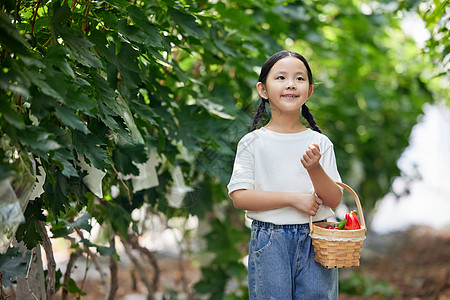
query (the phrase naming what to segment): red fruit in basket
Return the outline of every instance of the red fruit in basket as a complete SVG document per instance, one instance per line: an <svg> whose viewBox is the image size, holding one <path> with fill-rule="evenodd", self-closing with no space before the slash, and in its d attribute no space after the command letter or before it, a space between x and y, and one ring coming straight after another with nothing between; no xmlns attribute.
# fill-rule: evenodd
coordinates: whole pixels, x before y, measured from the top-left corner
<svg viewBox="0 0 450 300"><path fill-rule="evenodd" d="M334 226L330 224L325 227L327 229L333 229L334 227Z"/></svg>
<svg viewBox="0 0 450 300"><path fill-rule="evenodd" d="M322 225L318 224L316 226L323 228L324 228Z"/></svg>
<svg viewBox="0 0 450 300"><path fill-rule="evenodd" d="M360 222L357 215L357 211L353 211L347 214L346 215L346 219L345 230L353 230L360 229L360 227L361 229Z"/></svg>

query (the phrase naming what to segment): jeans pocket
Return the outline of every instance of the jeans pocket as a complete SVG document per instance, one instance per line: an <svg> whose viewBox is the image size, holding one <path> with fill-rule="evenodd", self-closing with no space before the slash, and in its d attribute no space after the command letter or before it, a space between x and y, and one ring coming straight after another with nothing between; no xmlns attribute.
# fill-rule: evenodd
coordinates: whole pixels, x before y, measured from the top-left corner
<svg viewBox="0 0 450 300"><path fill-rule="evenodd" d="M264 228L257 228L254 230L252 230L251 237L251 251L252 251L254 255L258 256L268 250L271 245L273 241L273 236L274 234L272 229Z"/></svg>

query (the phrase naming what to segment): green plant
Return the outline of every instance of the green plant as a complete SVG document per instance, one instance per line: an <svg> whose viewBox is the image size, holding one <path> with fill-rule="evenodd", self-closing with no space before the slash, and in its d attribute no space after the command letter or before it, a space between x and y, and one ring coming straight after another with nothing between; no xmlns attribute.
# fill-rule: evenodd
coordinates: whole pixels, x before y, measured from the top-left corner
<svg viewBox="0 0 450 300"><path fill-rule="evenodd" d="M366 273L357 272L353 272L346 278L340 280L339 285L339 292L366 297L375 296L380 296L384 298L389 298L395 295L398 291L396 287L383 280L378 280Z"/></svg>

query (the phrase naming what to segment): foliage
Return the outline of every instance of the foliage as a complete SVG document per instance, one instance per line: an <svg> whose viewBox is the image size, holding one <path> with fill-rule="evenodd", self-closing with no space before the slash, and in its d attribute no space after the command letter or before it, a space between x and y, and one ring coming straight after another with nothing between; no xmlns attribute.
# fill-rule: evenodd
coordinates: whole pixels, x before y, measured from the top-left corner
<svg viewBox="0 0 450 300"><path fill-rule="evenodd" d="M95 247L101 255L115 255L115 248L84 239L83 232L89 233L94 219L110 232L127 240L130 234L141 234L130 213L146 204L151 206L151 213L164 215L168 218L192 215L208 220L211 225L206 237L206 250L215 254L211 262L203 268L204 278L196 288L222 298L230 278L237 278L240 294L244 289L245 268L238 261L245 253L248 236L242 225L244 216L230 207L225 188L231 170L236 142L248 129L256 98L257 67L273 52L287 47L303 53L309 60L318 83L310 106L319 124L334 142L342 178L357 190L365 208L369 209L389 190L391 180L398 172L396 161L408 141L408 137L424 102L433 102L434 97L421 73L425 66L414 43L403 35L394 12L403 8L399 6L390 11L380 3L367 14L361 13L366 1L213 1L109 0L97 2L69 0L35 1L5 0L0 15L1 71L0 75L0 139L15 151L0 153L0 179L12 179L11 184L17 194L35 180L34 176L24 183L14 162L32 156L29 167L42 183L43 194L35 195L24 213L26 221L17 231L16 237L31 249L43 240L42 222L52 228L53 238L72 239L72 232L80 232L79 247ZM173 195L177 188L184 188L182 206L175 205ZM219 271L221 275L219 284L208 274ZM185 186L176 179L175 170L180 170ZM118 196L111 192L119 188Z"/></svg>
<svg viewBox="0 0 450 300"><path fill-rule="evenodd" d="M398 293L397 288L391 285L385 281L378 281L368 274L364 273L352 272L347 278L340 280L339 285L339 291L344 293L366 297L375 296L380 296L388 299L392 297L397 293Z"/></svg>
<svg viewBox="0 0 450 300"><path fill-rule="evenodd" d="M30 258L28 253L24 255L20 252L18 248L10 247L5 254L0 256L0 265L1 275L0 279L3 286L7 287L15 283L16 283L16 277L26 273L28 264L27 263Z"/></svg>

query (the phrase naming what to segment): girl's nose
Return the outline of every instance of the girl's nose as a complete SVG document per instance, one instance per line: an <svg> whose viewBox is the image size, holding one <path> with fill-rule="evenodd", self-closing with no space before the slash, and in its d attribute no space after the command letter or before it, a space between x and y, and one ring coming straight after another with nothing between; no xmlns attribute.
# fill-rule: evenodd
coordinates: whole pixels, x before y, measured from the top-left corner
<svg viewBox="0 0 450 300"><path fill-rule="evenodd" d="M295 83L293 82L295 81L289 80L288 79L286 86L287 89L295 89L296 87Z"/></svg>

